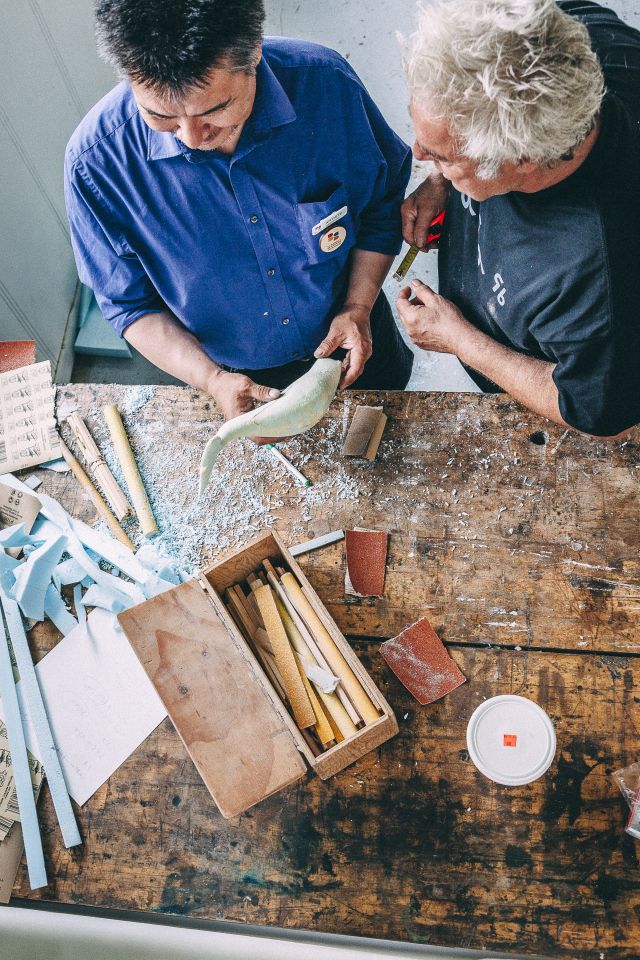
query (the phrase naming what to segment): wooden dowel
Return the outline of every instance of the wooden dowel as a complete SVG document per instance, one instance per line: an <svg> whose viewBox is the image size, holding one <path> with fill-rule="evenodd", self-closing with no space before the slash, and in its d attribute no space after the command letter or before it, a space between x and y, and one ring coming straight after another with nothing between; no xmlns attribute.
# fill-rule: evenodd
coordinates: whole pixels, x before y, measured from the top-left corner
<svg viewBox="0 0 640 960"><path fill-rule="evenodd" d="M256 599L274 655L275 661L283 682L296 724L302 729L315 725L315 716L310 701L300 677L291 647L277 609L271 587L267 585L262 585L255 590Z"/></svg>
<svg viewBox="0 0 640 960"><path fill-rule="evenodd" d="M158 527L151 508L134 455L125 431L121 416L116 406L112 404L104 407L103 411L115 450L125 478L130 496L144 536L153 538L158 532Z"/></svg>
<svg viewBox="0 0 640 960"><path fill-rule="evenodd" d="M132 509L80 415L76 411L67 417L66 421L84 458L90 473L100 487L118 520L121 521L132 514Z"/></svg>
<svg viewBox="0 0 640 960"><path fill-rule="evenodd" d="M335 642L313 608L292 573L285 573L282 578L282 582L285 586L292 602L300 615L304 619L323 653L333 673L339 677L355 707L367 724L379 720L380 714L348 664Z"/></svg>
<svg viewBox="0 0 640 960"><path fill-rule="evenodd" d="M93 484L91 480L79 462L73 455L64 441L60 438L60 447L64 458L74 475L93 503L98 513L107 524L113 536L126 546L133 551L134 547L132 543Z"/></svg>

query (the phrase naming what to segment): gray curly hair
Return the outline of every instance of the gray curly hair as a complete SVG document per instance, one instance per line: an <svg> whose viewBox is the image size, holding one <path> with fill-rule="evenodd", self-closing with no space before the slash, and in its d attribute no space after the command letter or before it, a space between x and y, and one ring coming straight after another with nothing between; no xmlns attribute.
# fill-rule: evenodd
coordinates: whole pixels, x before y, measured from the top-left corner
<svg viewBox="0 0 640 960"><path fill-rule="evenodd" d="M418 30L405 42L404 65L412 98L434 119L445 119L463 155L477 161L477 175L484 180L497 176L504 162L532 161L550 167L569 157L593 128L604 94L604 78L585 26L561 10L553 0L429 0L420 4Z"/></svg>

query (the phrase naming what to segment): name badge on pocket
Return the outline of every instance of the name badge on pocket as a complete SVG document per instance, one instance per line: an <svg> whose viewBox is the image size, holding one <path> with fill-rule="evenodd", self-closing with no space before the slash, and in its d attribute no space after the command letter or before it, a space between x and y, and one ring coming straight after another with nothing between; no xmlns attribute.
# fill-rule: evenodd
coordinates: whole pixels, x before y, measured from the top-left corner
<svg viewBox="0 0 640 960"><path fill-rule="evenodd" d="M323 219L312 228L312 236L315 236L340 219L345 216L348 210L348 206L346 205L341 208L333 212Z"/></svg>
<svg viewBox="0 0 640 960"><path fill-rule="evenodd" d="M320 237L320 247L323 252L329 253L340 247L343 243L346 237L346 232L345 228L341 226L338 226L328 230Z"/></svg>

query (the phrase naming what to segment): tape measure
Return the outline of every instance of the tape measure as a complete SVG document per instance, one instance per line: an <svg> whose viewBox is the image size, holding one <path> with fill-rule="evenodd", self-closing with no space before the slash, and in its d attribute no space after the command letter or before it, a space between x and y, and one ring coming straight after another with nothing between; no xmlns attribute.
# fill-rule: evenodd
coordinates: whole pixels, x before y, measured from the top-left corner
<svg viewBox="0 0 640 960"><path fill-rule="evenodd" d="M403 280L411 267L417 255L420 251L420 248L414 244L412 244L394 273L392 278L398 281ZM429 230L426 237L425 246L441 238L446 210L442 210L432 220L429 224Z"/></svg>

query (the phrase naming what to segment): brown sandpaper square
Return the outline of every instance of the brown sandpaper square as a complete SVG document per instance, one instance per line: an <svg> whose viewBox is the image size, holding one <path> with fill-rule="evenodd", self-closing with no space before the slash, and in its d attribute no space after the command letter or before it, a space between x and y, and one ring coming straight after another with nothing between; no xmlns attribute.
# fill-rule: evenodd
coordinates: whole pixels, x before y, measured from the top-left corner
<svg viewBox="0 0 640 960"><path fill-rule="evenodd" d="M401 682L423 706L443 697L466 681L465 677L442 643L426 618L422 618L395 637L381 644L380 650L385 661Z"/></svg>
<svg viewBox="0 0 640 960"><path fill-rule="evenodd" d="M0 373L4 373L21 367L30 365L35 363L36 357L36 341L30 340L24 341L0 341Z"/></svg>
<svg viewBox="0 0 640 960"><path fill-rule="evenodd" d="M350 595L363 597L384 595L388 534L384 532L357 528L345 531L346 559L345 592Z"/></svg>

